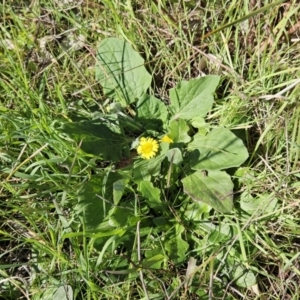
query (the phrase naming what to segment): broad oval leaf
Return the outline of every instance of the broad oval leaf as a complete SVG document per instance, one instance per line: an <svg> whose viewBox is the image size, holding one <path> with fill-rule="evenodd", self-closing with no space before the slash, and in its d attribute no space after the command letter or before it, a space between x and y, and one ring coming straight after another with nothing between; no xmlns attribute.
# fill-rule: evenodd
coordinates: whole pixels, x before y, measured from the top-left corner
<svg viewBox="0 0 300 300"><path fill-rule="evenodd" d="M235 271L233 275L235 280L236 280L235 282L238 286L243 287L245 288L254 286L257 283L255 274L254 274L252 270L250 270L245 267L241 265L237 265L239 266L235 266Z"/></svg>
<svg viewBox="0 0 300 300"><path fill-rule="evenodd" d="M156 98L156 97L148 95L143 95L139 100L137 104L136 111L136 120L147 126L147 129L151 128L149 129L163 128L163 125L166 124L168 115L168 111L166 106L161 100Z"/></svg>
<svg viewBox="0 0 300 300"><path fill-rule="evenodd" d="M192 169L197 170L220 170L240 166L248 157L248 152L241 139L240 139L229 130L225 128L215 128L205 136L201 134L196 134L193 141L188 145L188 150L193 152L191 163Z"/></svg>
<svg viewBox="0 0 300 300"><path fill-rule="evenodd" d="M90 230L94 230L100 227L104 221L109 212L109 210L113 207L115 194L114 193L116 186L115 184L119 183L123 179L121 175L112 171L101 176L95 174L90 181L86 183L80 191L78 195L78 203L74 210L77 215L81 216L86 228ZM123 186L119 192L123 193L124 189ZM122 195L118 195L119 198Z"/></svg>
<svg viewBox="0 0 300 300"><path fill-rule="evenodd" d="M220 81L220 76L210 75L204 77L188 80L190 81L181 81L175 88L170 90L170 99L171 103L170 107L174 115L172 119L176 119L180 118L188 120L192 119L196 117L205 117L207 113L211 110L214 100L213 95Z"/></svg>
<svg viewBox="0 0 300 300"><path fill-rule="evenodd" d="M116 38L109 38L102 40L97 49L97 58L98 62L96 66L96 79L99 80L105 94L110 97L113 97L117 100L124 106L134 102L146 92L151 83L151 75L149 74L144 66L144 59L133 49L131 45L124 41Z"/></svg>
<svg viewBox="0 0 300 300"><path fill-rule="evenodd" d="M104 220L108 212L112 205L103 200L96 195L102 196L103 192L103 176L94 176L90 181L86 183L80 192L78 196L78 203L74 209L75 213L82 217L86 229L91 230L97 229Z"/></svg>
<svg viewBox="0 0 300 300"><path fill-rule="evenodd" d="M200 171L197 171L181 180L184 188L184 192L189 195L192 199L196 201L200 201L206 203L212 207L216 210L223 213L227 213L231 211L233 206L233 184L230 177L226 172L222 171L209 171L207 175Z"/></svg>
<svg viewBox="0 0 300 300"><path fill-rule="evenodd" d="M69 123L65 123L62 127L62 131L67 134L78 143L81 143L81 149L87 153L95 155L101 155L105 159L109 160L116 161L120 160L122 156L122 151L129 152L129 147L128 143L125 138L118 126L114 126L108 122L102 122L98 120L91 121L86 121Z"/></svg>
<svg viewBox="0 0 300 300"><path fill-rule="evenodd" d="M175 229L175 232L172 230L169 231L169 234L166 239L165 248L171 260L175 263L182 263L186 258L186 253L189 247L189 244L184 240L183 240L181 236L184 231L183 225L177 224L174 229Z"/></svg>
<svg viewBox="0 0 300 300"><path fill-rule="evenodd" d="M62 285L64 286L60 286L53 295L53 300L72 300L73 298L73 290L71 286L69 285Z"/></svg>
<svg viewBox="0 0 300 300"><path fill-rule="evenodd" d="M182 119L177 119L172 121L171 120L169 127L169 131L168 135L174 142L175 143L186 143L190 142L191 138L188 134L189 129L190 129L186 121Z"/></svg>
<svg viewBox="0 0 300 300"><path fill-rule="evenodd" d="M169 150L168 151L166 155L168 159L168 161L177 165L179 165L183 160L182 153L179 148L172 148Z"/></svg>

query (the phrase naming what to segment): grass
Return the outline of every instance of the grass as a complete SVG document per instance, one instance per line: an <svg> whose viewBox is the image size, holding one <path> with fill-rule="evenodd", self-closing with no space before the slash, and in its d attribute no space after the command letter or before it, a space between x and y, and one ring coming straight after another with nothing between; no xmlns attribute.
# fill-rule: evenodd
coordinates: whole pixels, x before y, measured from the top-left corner
<svg viewBox="0 0 300 300"><path fill-rule="evenodd" d="M0 299L61 299L71 287L73 295L62 299L299 299L300 266L299 261L300 242L299 237L299 147L300 143L299 116L300 63L299 24L300 8L296 0L290 0L254 14L252 12L263 7L248 1L81 1L69 1L35 1L3 1L0 5L1 12L0 33L0 166L1 170L0 201ZM167 102L169 89L183 79L189 79L205 74L221 74L222 83L217 92L215 106L208 118L214 122L231 129L244 140L250 154L242 176L234 178L237 187L235 199L236 207L240 205L242 192L247 192L254 197L260 195L264 208L258 200L256 210L247 216L236 213L224 217L228 225L221 227L217 220L223 218L214 212L209 218L211 226L216 226L214 235L208 235L210 229L204 225L184 224L184 240L195 248L190 248L184 263L176 264L171 256L158 268L154 265L142 266L142 260L166 251L164 240L169 238L168 231L162 233L152 227L132 226L127 232L120 226L106 236L100 232L89 232L81 218L73 212L78 205L78 198L84 186L96 176L103 177L112 165L82 152L79 145L60 133L59 128L63 123L75 118L91 117L97 111L104 112L107 102L94 75L95 55L99 41L107 37L118 37L127 41L145 58L147 70L154 76L150 93ZM246 287L232 280L225 275L236 271L242 265L254 273L258 284ZM147 219L149 215L147 210L138 212L139 199L130 195L123 202L124 210ZM169 202L175 227L183 222L177 197ZM198 266L188 285L186 277L190 257L196 257ZM224 270L222 262L232 260L232 270ZM236 232L228 239L226 226ZM268 209L275 198L278 204L274 210ZM91 196L98 188L91 186Z"/></svg>

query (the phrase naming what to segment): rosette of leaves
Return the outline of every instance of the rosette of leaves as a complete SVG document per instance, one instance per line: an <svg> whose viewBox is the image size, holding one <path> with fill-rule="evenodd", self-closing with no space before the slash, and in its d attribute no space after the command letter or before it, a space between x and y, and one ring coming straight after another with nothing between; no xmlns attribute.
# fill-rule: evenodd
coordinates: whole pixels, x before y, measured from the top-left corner
<svg viewBox="0 0 300 300"><path fill-rule="evenodd" d="M110 110L105 113L91 114L90 118L63 124L62 131L79 144L81 149L89 157L102 158L110 163L110 170L105 169L93 174L78 193L78 203L74 209L74 213L80 216L95 248L99 249L102 258L105 249L109 249L112 253L121 245L128 249L134 249L136 227L139 223L145 258L142 263L144 267L160 268L167 259L175 263L186 262L186 253L193 243L185 241L186 229L182 224L173 219L173 211L171 214L167 195L171 195L179 201L190 202L183 213L186 219L192 219L196 225L203 215L207 215L212 208L221 213L230 213L233 207L233 184L227 169L240 166L248 157L248 152L241 139L226 128L213 126L206 122L206 117L213 107L214 101L214 94L220 83L220 77L212 75L180 82L169 93L169 105L150 94L151 76L145 67L143 58L127 42L114 38L102 40L97 50L96 77L102 87L103 92L112 105ZM142 137L150 137L159 140L166 135L172 143L160 143L157 154L149 159L142 159L135 151L135 158L131 157L137 144L132 144L133 140L138 141ZM222 224L223 232L219 233L218 226L207 228L207 234L212 240L212 246L232 238L233 231ZM123 157L131 158L125 168L119 167ZM154 233L165 239L149 242ZM253 284L250 280L245 286ZM102 264L100 257L97 263ZM122 263L126 264L125 257Z"/></svg>
<svg viewBox="0 0 300 300"><path fill-rule="evenodd" d="M103 88L104 94L114 102L120 104L120 109L104 115L96 120L86 120L64 124L63 131L76 141L81 143L81 149L90 154L99 155L104 159L119 162L123 156L129 155L133 135L140 136L146 132L157 138L166 134L173 140L172 144L161 144L160 150L157 156L146 161L139 158L134 159L132 181L139 184L144 181L152 181L155 176L162 175L162 164L168 163L170 167L165 177L167 188L172 183L177 184L181 182L184 192L194 200L204 202L220 212L226 213L231 211L233 206L233 183L225 169L239 166L248 158L248 152L242 141L228 129L214 126L213 128L205 122L205 118L212 108L214 101L214 94L221 77L212 75L180 82L169 92L170 104L166 106L164 102L148 93L151 81L151 77L144 65L144 60L127 42L114 38L102 40L97 50L96 76ZM133 115L124 114L125 108L129 111L135 110Z"/></svg>

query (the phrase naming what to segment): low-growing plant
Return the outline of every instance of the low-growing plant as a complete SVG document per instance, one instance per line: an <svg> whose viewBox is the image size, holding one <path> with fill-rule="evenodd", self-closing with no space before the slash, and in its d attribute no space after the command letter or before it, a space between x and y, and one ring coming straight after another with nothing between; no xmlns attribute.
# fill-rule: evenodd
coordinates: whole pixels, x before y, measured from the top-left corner
<svg viewBox="0 0 300 300"><path fill-rule="evenodd" d="M221 78L215 75L211 75L180 82L170 90L168 100L164 101L148 93L151 83L151 76L145 68L143 59L127 42L114 38L102 40L97 50L96 76L102 87L106 100L102 106L103 110L91 113L91 117L63 124L61 130L80 145L81 151L92 158L101 160L99 171L92 175L78 195L79 202L74 211L75 216L79 216L85 230L79 234L91 237L91 245L101 252L96 265L102 265L106 254L123 253L119 267L125 266L128 259L137 262L132 267L137 273L138 268L162 268L169 261L176 265L186 263L191 255L201 259L203 269L216 258L220 263L218 268L222 274L227 274L241 286L253 286L256 281L254 274L248 267L243 241L238 247L225 248L235 237L234 244L241 229L230 215L234 208L233 198L234 192L234 184L227 170L239 167L249 156L243 141L228 129L207 122L206 117L212 109L214 102L214 94L220 83ZM177 289L171 283L167 291L173 292ZM66 233L64 237L73 237L75 233ZM195 267L189 277L201 267Z"/></svg>

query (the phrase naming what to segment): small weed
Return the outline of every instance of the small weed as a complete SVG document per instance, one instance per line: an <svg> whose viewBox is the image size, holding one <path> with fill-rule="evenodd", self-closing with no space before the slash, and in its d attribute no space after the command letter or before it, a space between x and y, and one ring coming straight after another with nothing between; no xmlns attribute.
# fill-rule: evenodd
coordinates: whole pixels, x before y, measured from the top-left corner
<svg viewBox="0 0 300 300"><path fill-rule="evenodd" d="M0 207L0 299L286 299L299 299L299 215L298 211L299 177L299 109L298 104L300 64L299 49L299 6L296 0L258 3L215 1L5 1L1 4L0 45Z"/></svg>

